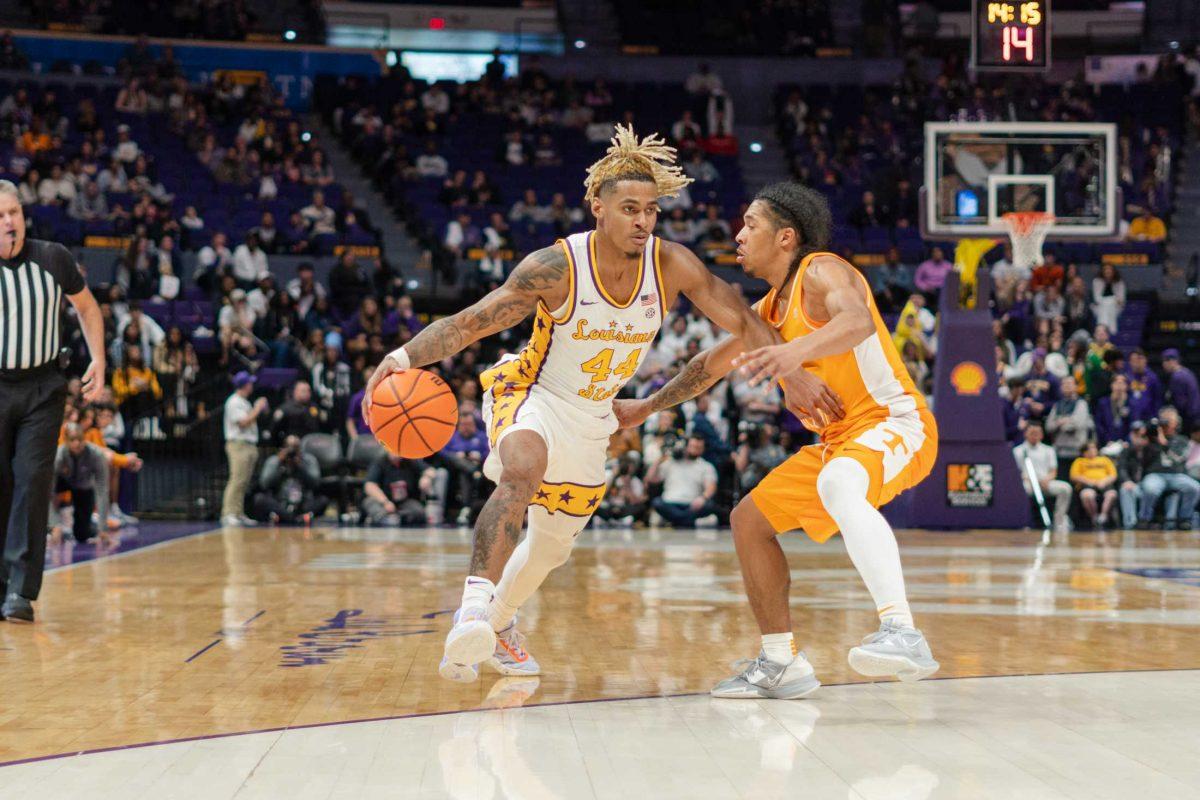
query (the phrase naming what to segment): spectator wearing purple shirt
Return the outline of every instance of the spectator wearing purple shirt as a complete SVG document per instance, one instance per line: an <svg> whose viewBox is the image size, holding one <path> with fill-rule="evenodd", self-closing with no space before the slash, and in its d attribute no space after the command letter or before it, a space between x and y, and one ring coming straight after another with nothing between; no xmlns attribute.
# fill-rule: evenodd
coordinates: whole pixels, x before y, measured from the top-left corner
<svg viewBox="0 0 1200 800"><path fill-rule="evenodd" d="M1131 404L1140 410L1150 408L1150 417L1144 417L1148 419L1154 416L1162 403L1163 388L1160 379L1148 366L1147 358L1144 351L1140 348L1136 348L1129 355L1129 367L1126 373L1129 383Z"/></svg>
<svg viewBox="0 0 1200 800"><path fill-rule="evenodd" d="M488 436L470 413L459 417L458 427L448 443L439 454L442 462L449 471L461 506L457 520L460 525L469 525L475 512L475 507L484 493L482 466L490 451Z"/></svg>
<svg viewBox="0 0 1200 800"><path fill-rule="evenodd" d="M373 364L362 371L364 386L351 396L348 409L346 423L346 430L351 440L358 438L358 436L371 434L370 427L362 414L362 403L365 393L365 384L375 372Z"/></svg>
<svg viewBox="0 0 1200 800"><path fill-rule="evenodd" d="M918 290L926 294L932 303L945 283L947 276L954 268L953 263L945 259L943 251L940 247L934 247L931 252L931 257L918 266L914 276L914 284Z"/></svg>
<svg viewBox="0 0 1200 800"><path fill-rule="evenodd" d="M385 317L383 325L383 332L385 336L394 336L402 326L407 328L411 334L415 335L424 327L414 312L411 297L403 296L397 300L396 305Z"/></svg>
<svg viewBox="0 0 1200 800"><path fill-rule="evenodd" d="M1123 374L1119 373L1113 376L1109 394L1097 400L1094 418L1097 439L1101 447L1113 441L1128 441L1131 425L1137 418L1130 398L1128 378Z"/></svg>
<svg viewBox="0 0 1200 800"><path fill-rule="evenodd" d="M1169 402L1179 411L1183 423L1182 430L1187 431L1200 420L1200 389L1195 372L1181 364L1179 349L1169 348L1163 352L1163 367L1169 376L1167 390Z"/></svg>

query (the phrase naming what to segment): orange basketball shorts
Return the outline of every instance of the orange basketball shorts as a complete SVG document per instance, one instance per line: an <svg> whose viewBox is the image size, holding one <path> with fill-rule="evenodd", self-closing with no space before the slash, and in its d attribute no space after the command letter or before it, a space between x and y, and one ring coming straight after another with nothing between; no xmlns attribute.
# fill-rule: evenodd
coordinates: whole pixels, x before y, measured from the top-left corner
<svg viewBox="0 0 1200 800"><path fill-rule="evenodd" d="M936 460L938 432L935 419L927 408L910 414L871 421L855 429L838 441L806 446L769 473L750 494L751 499L778 533L801 529L813 540L822 543L838 532L838 526L825 509L817 491L817 478L826 464L838 457L853 458L865 467L870 478L869 500L877 509L889 502L900 493L916 485L930 474Z"/></svg>

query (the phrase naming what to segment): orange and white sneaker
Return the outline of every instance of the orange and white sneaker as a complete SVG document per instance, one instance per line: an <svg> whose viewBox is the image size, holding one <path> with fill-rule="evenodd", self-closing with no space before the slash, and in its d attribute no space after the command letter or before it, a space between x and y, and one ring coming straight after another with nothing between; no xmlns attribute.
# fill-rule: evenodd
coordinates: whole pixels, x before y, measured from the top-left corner
<svg viewBox="0 0 1200 800"><path fill-rule="evenodd" d="M508 627L496 633L496 643L493 655L483 663L487 667L504 676L535 676L540 674L540 665L525 647L525 636L518 631L515 619Z"/></svg>

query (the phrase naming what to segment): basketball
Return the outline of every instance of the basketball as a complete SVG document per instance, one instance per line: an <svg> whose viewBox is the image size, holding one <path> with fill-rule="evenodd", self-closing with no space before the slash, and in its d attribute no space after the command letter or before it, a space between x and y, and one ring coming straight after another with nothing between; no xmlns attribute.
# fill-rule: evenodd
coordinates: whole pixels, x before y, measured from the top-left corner
<svg viewBox="0 0 1200 800"><path fill-rule="evenodd" d="M380 382L372 394L368 424L380 443L392 453L408 459L424 458L442 449L454 434L458 421L458 405L452 390L443 379L428 371L416 369L390 374Z"/></svg>

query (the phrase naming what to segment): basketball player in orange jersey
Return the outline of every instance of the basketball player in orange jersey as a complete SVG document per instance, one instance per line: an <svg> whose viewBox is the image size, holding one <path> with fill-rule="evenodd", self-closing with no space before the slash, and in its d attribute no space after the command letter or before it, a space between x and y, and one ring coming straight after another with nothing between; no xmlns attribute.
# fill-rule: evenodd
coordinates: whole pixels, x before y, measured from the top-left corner
<svg viewBox="0 0 1200 800"><path fill-rule="evenodd" d="M776 341L769 327L685 247L653 237L661 197L674 194L689 182L674 163L674 151L652 136L639 141L631 129L618 126L612 147L588 172L585 196L596 218L596 230L571 236L524 259L502 286L466 310L436 321L384 360L366 387L366 399L384 374L439 362L478 340L512 326L534 313L530 343L483 373L484 415L492 448L483 472L498 484L476 521L470 570L439 669L442 677L466 683L476 679L480 662L505 675L538 675L539 667L523 646L514 623L517 609L534 593L551 570L567 561L576 537L600 503L606 487L605 462L609 436L618 428L611 400L634 375L656 338L665 312L681 292L716 323L753 347ZM518 546L523 516L528 518L528 533Z"/></svg>
<svg viewBox="0 0 1200 800"><path fill-rule="evenodd" d="M615 410L624 426L638 424L651 413L681 400L675 384L687 383L687 374L706 375L703 381L690 381L695 395L739 365L755 384L762 379L779 379L785 387L807 376L818 376L839 401L841 412L830 415L810 405L801 421L820 436L820 444L805 447L772 471L733 511L731 522L748 598L762 634L762 653L742 672L718 684L711 692L716 697L792 699L805 696L820 687L809 661L794 647L789 608L789 567L776 535L798 528L820 543L841 531L849 554L876 603L882 626L849 653L849 664L863 675L918 680L938 670L923 635L914 626L907 600L895 534L877 508L928 476L936 459L937 431L935 420L909 377L876 308L866 280L853 266L828 251L831 215L823 196L796 183L779 183L761 190L745 215L745 227L737 234L738 259L747 274L766 280L772 288L756 308L762 319L779 331L784 343L742 353L744 344L731 338L694 357L687 370L648 399L618 402Z"/></svg>

